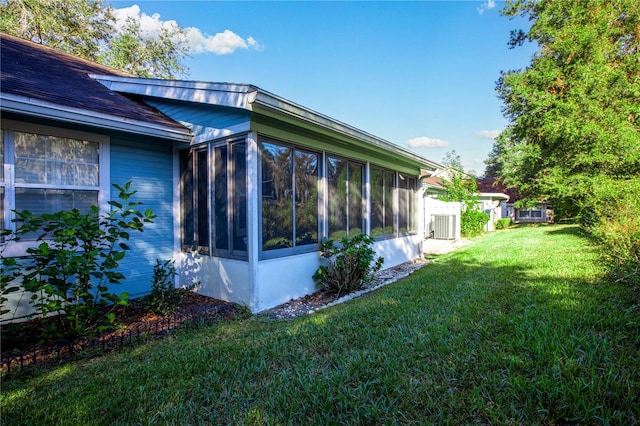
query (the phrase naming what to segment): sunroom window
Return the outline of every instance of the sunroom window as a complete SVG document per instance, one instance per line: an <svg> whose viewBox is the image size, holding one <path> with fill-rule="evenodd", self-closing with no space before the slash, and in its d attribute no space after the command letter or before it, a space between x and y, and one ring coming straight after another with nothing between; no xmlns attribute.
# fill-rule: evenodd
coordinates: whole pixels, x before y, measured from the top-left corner
<svg viewBox="0 0 640 426"><path fill-rule="evenodd" d="M352 236L362 232L364 215L363 204L363 165L347 160L329 156L327 160L328 206L328 238L336 240L346 236Z"/></svg>
<svg viewBox="0 0 640 426"><path fill-rule="evenodd" d="M278 249L315 245L319 242L318 235L319 222L318 215L318 190L319 168L319 154L295 148L271 141L263 140L261 144L262 150L261 173L262 215L262 250L266 251Z"/></svg>
<svg viewBox="0 0 640 426"><path fill-rule="evenodd" d="M397 230L397 224L395 220L395 213L397 210L397 204L394 196L395 180L395 172L375 167L370 167L370 174L371 202L371 236L375 237L386 236L391 236L395 234Z"/></svg>
<svg viewBox="0 0 640 426"><path fill-rule="evenodd" d="M398 229L400 233L415 232L416 230L416 219L415 198L416 179L404 175L399 173L398 176Z"/></svg>
<svg viewBox="0 0 640 426"><path fill-rule="evenodd" d="M246 172L246 149L244 141L227 143L215 146L209 145L181 153L181 195L182 223L182 251L196 251L200 254L224 257L245 257L247 248L247 195Z"/></svg>

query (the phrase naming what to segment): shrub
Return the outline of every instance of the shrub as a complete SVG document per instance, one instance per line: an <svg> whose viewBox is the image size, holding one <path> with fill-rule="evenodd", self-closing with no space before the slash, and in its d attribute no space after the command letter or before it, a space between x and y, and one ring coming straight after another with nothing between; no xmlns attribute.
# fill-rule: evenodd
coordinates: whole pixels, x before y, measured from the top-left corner
<svg viewBox="0 0 640 426"><path fill-rule="evenodd" d="M633 285L640 285L640 183L631 182L627 184L619 186L616 191L611 191L616 197L603 197L601 204L595 209L597 221L589 228L600 241L603 258L607 261L612 277L615 281Z"/></svg>
<svg viewBox="0 0 640 426"><path fill-rule="evenodd" d="M89 213L82 213L76 209L49 214L34 215L28 211L16 212L16 222L21 223L10 239L16 241L25 236L37 236L36 246L27 249L28 256L8 262L3 260L3 276L6 268L10 274L2 280L18 282L22 290L32 293L31 302L43 324L41 337L46 339L54 337L72 337L101 331L115 320L115 305L127 305L128 293L113 294L109 286L119 284L125 277L117 268L130 247L123 241L129 239L131 231L142 231L145 223L151 223L155 217L150 209L143 213L137 210L140 203L128 201L137 191L130 191L130 181L123 186L113 185L119 190L118 201L110 201L111 212L100 215L98 206L91 206Z"/></svg>
<svg viewBox="0 0 640 426"><path fill-rule="evenodd" d="M482 212L473 208L468 208L461 213L461 235L465 237L473 237L478 235L482 233L484 229L485 224L490 220L490 214Z"/></svg>
<svg viewBox="0 0 640 426"><path fill-rule="evenodd" d="M148 298L147 304L149 311L158 314L165 314L174 311L179 305L185 290L175 288L175 281L176 272L174 260L161 260L157 259L154 268L152 284L152 290Z"/></svg>
<svg viewBox="0 0 640 426"><path fill-rule="evenodd" d="M322 255L327 259L326 265L320 266L313 276L314 280L323 288L331 292L335 292L339 295L348 293L360 289L373 278L373 274L381 269L384 259L376 256L372 246L374 242L373 238L361 233L350 238L344 237L337 243L333 240L327 240L321 244Z"/></svg>
<svg viewBox="0 0 640 426"><path fill-rule="evenodd" d="M500 230L505 229L509 227L511 223L511 219L509 218L500 218L502 219L498 219L495 223L494 226L496 230Z"/></svg>

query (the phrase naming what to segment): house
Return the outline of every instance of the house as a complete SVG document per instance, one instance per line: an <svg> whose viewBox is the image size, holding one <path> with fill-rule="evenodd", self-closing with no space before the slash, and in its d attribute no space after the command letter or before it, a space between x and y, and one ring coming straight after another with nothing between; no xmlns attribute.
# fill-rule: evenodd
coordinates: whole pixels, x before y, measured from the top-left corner
<svg viewBox="0 0 640 426"><path fill-rule="evenodd" d="M501 204L500 216L503 218L510 218L513 223L542 223L554 221L554 212L552 206L545 202L541 202L536 206L524 208L516 208L515 204L520 198L520 194L516 189L507 187L496 178L484 178L478 180L478 187L480 191L493 192L497 192L503 194L507 197L506 202Z"/></svg>
<svg viewBox="0 0 640 426"><path fill-rule="evenodd" d="M175 259L179 270L178 285L195 284L199 293L248 306L255 313L317 290L312 275L322 262L318 249L321 241L364 232L374 237L376 254L384 257L387 268L419 257L424 232L418 182L422 170L433 172L442 166L396 145L251 85L138 78L55 50L1 34L2 78L0 89L2 136L1 220L5 228L14 227L12 210L28 209L36 213L97 204L106 212L110 198L116 195L110 184L131 181L138 200L157 215L156 221L131 241L131 250L120 266L127 279L121 289L136 297L149 293L155 259ZM4 244L3 256L22 256L30 242ZM71 153L57 158L57 151Z"/></svg>

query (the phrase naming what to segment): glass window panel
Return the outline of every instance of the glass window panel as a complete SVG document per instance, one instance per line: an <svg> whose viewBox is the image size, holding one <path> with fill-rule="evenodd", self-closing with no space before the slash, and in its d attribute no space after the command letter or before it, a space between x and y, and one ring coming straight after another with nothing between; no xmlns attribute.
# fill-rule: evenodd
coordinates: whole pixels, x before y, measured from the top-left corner
<svg viewBox="0 0 640 426"><path fill-rule="evenodd" d="M215 169L214 182L214 199L215 249L227 250L229 245L228 238L228 194L227 171L227 146L214 148L214 165Z"/></svg>
<svg viewBox="0 0 640 426"><path fill-rule="evenodd" d="M20 212L26 210L35 215L48 214L77 209L83 213L89 212L92 205L98 205L98 191L65 190L59 189L16 188L15 193L16 210ZM37 235L33 234L20 237L24 240L36 239Z"/></svg>
<svg viewBox="0 0 640 426"><path fill-rule="evenodd" d="M182 240L183 250L193 249L195 245L195 226L194 213L195 215L194 198L193 153L190 151L181 151L181 194Z"/></svg>
<svg viewBox="0 0 640 426"><path fill-rule="evenodd" d="M234 207L233 214L233 250L238 251L247 251L247 187L246 148L244 143L237 143L232 146L233 170L233 203Z"/></svg>
<svg viewBox="0 0 640 426"><path fill-rule="evenodd" d="M415 192L417 188L417 179L413 178L408 178L408 215L409 223L408 221L409 231L413 232L417 230L417 219L416 202L415 198L416 196Z"/></svg>
<svg viewBox="0 0 640 426"><path fill-rule="evenodd" d="M14 140L15 166L15 178L17 183L34 183L62 185L99 186L99 143L79 140L19 132L15 132Z"/></svg>
<svg viewBox="0 0 640 426"><path fill-rule="evenodd" d="M0 133L0 182L4 182L4 130L1 130Z"/></svg>
<svg viewBox="0 0 640 426"><path fill-rule="evenodd" d="M363 165L349 162L349 192L348 196L349 200L349 236L351 237L362 232L363 216L362 188L363 186Z"/></svg>
<svg viewBox="0 0 640 426"><path fill-rule="evenodd" d="M198 250L201 254L209 254L209 236L210 232L209 223L209 209L208 196L209 192L208 177L208 162L207 160L208 154L206 150L196 152L196 207L196 221L197 231L196 229Z"/></svg>
<svg viewBox="0 0 640 426"><path fill-rule="evenodd" d="M337 240L347 235L346 197L347 185L347 162L344 160L328 157L327 162L328 200L328 227L329 239Z"/></svg>
<svg viewBox="0 0 640 426"><path fill-rule="evenodd" d="M314 244L318 242L318 155L316 154L296 150L295 153L295 196L296 205L295 209L296 237L296 245L301 245Z"/></svg>
<svg viewBox="0 0 640 426"><path fill-rule="evenodd" d="M408 181L407 177L401 174L398 174L398 224L399 232L407 232L408 230L409 207L408 202Z"/></svg>
<svg viewBox="0 0 640 426"><path fill-rule="evenodd" d="M394 214L397 210L394 198L394 172L386 170L383 172L384 178L384 235L388 235L393 234L395 229L394 222Z"/></svg>
<svg viewBox="0 0 640 426"><path fill-rule="evenodd" d="M268 250L293 246L293 213L292 180L293 176L292 165L292 150L287 147L268 142L262 142L262 174L261 178L262 194L262 244L263 250Z"/></svg>
<svg viewBox="0 0 640 426"><path fill-rule="evenodd" d="M380 236L384 234L384 179L383 172L380 168L370 167L370 181L371 203L371 237Z"/></svg>
<svg viewBox="0 0 640 426"><path fill-rule="evenodd" d="M5 227L5 223L4 202L4 187L0 187L0 228L4 229ZM4 236L3 238L0 234L0 242L4 242Z"/></svg>

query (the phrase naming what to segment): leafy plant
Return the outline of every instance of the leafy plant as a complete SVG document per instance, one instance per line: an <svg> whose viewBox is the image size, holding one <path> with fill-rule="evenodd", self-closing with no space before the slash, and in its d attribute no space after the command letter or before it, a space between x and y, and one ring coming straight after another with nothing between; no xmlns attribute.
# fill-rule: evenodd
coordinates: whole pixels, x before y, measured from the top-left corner
<svg viewBox="0 0 640 426"><path fill-rule="evenodd" d="M0 232L0 238L2 238L2 248L0 252L0 315L3 315L11 311L7 309L5 304L8 300L7 295L16 292L20 290L20 286L17 281L17 279L21 274L19 265L15 258L2 255L7 245L7 242L13 239L13 233L9 230L3 228Z"/></svg>
<svg viewBox="0 0 640 426"><path fill-rule="evenodd" d="M321 244L322 256L327 259L327 264L319 267L313 276L314 280L326 290L340 294L348 293L360 289L373 278L373 273L381 269L384 261L383 257L377 257L372 247L374 239L366 234L360 233L351 238L347 237L342 238L337 244L335 240L327 240Z"/></svg>
<svg viewBox="0 0 640 426"><path fill-rule="evenodd" d="M129 240L131 231L143 232L144 223L151 223L155 217L150 209L143 213L136 209L141 203L129 200L137 191L131 191L129 182L121 186L113 184L119 190L118 201L109 201L112 209L108 214L100 214L98 206L91 206L89 213L82 213L76 209L49 214L34 215L28 211L16 212L16 222L21 223L15 232L13 239L17 241L20 237L37 235L37 246L28 248L26 257L12 260L3 260L3 281L17 279L22 289L33 294L30 301L43 324L43 338L78 336L100 331L115 320L115 305L127 305L129 293L123 292L119 294L112 293L109 286L119 284L126 277L117 270L129 247L124 241ZM8 269L4 278L4 268Z"/></svg>
<svg viewBox="0 0 640 426"><path fill-rule="evenodd" d="M500 218L502 219L498 219L495 223L494 226L496 230L500 230L508 228L510 226L511 220L510 218Z"/></svg>
<svg viewBox="0 0 640 426"><path fill-rule="evenodd" d="M445 194L439 197L442 201L451 202L462 202L461 225L461 235L465 237L472 237L481 234L485 224L490 220L490 215L478 210L478 201L479 199L476 178L467 175L460 169L454 168L450 180L445 180Z"/></svg>
<svg viewBox="0 0 640 426"><path fill-rule="evenodd" d="M461 235L467 237L474 237L483 233L485 224L490 220L490 214L482 212L474 208L468 208L461 213Z"/></svg>
<svg viewBox="0 0 640 426"><path fill-rule="evenodd" d="M157 259L154 268L151 294L149 295L147 304L149 311L158 314L165 314L174 311L179 305L185 292L193 289L195 285L190 286L186 288L175 288L175 278L176 274L175 261L171 259L167 260L163 260Z"/></svg>

